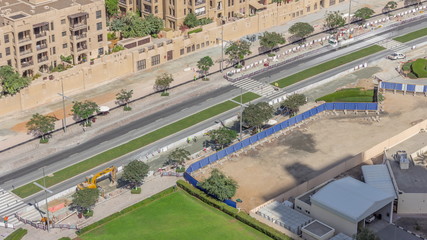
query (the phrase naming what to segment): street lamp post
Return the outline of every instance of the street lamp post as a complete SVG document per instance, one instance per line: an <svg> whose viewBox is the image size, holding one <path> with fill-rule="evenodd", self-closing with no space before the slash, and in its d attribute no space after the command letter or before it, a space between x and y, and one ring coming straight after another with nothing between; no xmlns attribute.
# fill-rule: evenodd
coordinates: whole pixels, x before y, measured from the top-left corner
<svg viewBox="0 0 427 240"><path fill-rule="evenodd" d="M240 100L240 107L241 105L240 110L241 110L240 117L240 123L239 125L240 129L239 134L240 132L240 141L244 140L242 138L242 127L243 119L242 121L243 117L243 103L242 98L243 94L243 90L244 89L240 88L241 89Z"/></svg>
<svg viewBox="0 0 427 240"><path fill-rule="evenodd" d="M47 193L53 193L52 191L46 188L45 174L44 167L42 168L43 174L43 186L37 183L38 182L34 182L32 183L44 190L45 194L46 209L47 219L46 221L47 225L47 230L49 233L49 219L50 221L48 206Z"/></svg>
<svg viewBox="0 0 427 240"><path fill-rule="evenodd" d="M64 90L63 81L61 78L61 84L62 94L62 98L63 114L63 128L65 133L66 131L66 125L67 127L66 121L66 117L65 102L65 97Z"/></svg>

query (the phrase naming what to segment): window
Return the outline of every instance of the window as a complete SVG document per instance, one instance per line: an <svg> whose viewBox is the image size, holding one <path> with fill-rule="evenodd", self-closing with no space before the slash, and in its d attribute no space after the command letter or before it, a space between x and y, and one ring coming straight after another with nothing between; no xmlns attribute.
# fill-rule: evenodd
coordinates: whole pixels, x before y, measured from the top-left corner
<svg viewBox="0 0 427 240"><path fill-rule="evenodd" d="M102 15L101 10L97 10L99 11L96 11L96 19L98 19L102 17Z"/></svg>
<svg viewBox="0 0 427 240"><path fill-rule="evenodd" d="M102 30L102 22L100 22L96 24L97 28L97 30Z"/></svg>
<svg viewBox="0 0 427 240"><path fill-rule="evenodd" d="M334 5L335 4L335 0L330 0L329 6L330 5Z"/></svg>
<svg viewBox="0 0 427 240"><path fill-rule="evenodd" d="M11 60L7 60L7 64L10 66L12 66L12 61Z"/></svg>
<svg viewBox="0 0 427 240"><path fill-rule="evenodd" d="M103 40L103 36L104 35L100 34L98 36L98 42L102 42Z"/></svg>
<svg viewBox="0 0 427 240"><path fill-rule="evenodd" d="M191 47L187 47L187 53L190 53L191 51Z"/></svg>
<svg viewBox="0 0 427 240"><path fill-rule="evenodd" d="M5 49L6 55L7 56L11 55L10 54L10 47L8 47Z"/></svg>
<svg viewBox="0 0 427 240"><path fill-rule="evenodd" d="M2 53L0 53L0 58L2 58Z"/></svg>
<svg viewBox="0 0 427 240"><path fill-rule="evenodd" d="M197 44L196 47L196 49L200 49L200 44Z"/></svg>
<svg viewBox="0 0 427 240"><path fill-rule="evenodd" d="M67 48L67 43L63 44L63 47L64 49Z"/></svg>
<svg viewBox="0 0 427 240"><path fill-rule="evenodd" d="M54 29L54 24L55 23L51 22L51 29L49 29L53 31Z"/></svg>
<svg viewBox="0 0 427 240"><path fill-rule="evenodd" d="M141 60L137 61L137 70L139 71L145 69L146 69L146 60L144 59L145 60Z"/></svg>
<svg viewBox="0 0 427 240"><path fill-rule="evenodd" d="M315 3L314 6L314 10L317 10L317 3Z"/></svg>
<svg viewBox="0 0 427 240"><path fill-rule="evenodd" d="M182 49L180 49L180 55L184 55L185 52L183 51L185 51L184 48Z"/></svg>
<svg viewBox="0 0 427 240"><path fill-rule="evenodd" d="M206 46L209 46L209 41L206 41Z"/></svg>
<svg viewBox="0 0 427 240"><path fill-rule="evenodd" d="M205 43L201 43L201 48L204 48Z"/></svg>
<svg viewBox="0 0 427 240"><path fill-rule="evenodd" d="M6 34L4 36L4 42L7 43L9 42L9 36L10 35Z"/></svg>
<svg viewBox="0 0 427 240"><path fill-rule="evenodd" d="M183 3L186 4L186 0L184 0Z"/></svg>
<svg viewBox="0 0 427 240"><path fill-rule="evenodd" d="M160 64L160 55L158 54L159 55L152 56L151 59L152 66L154 66Z"/></svg>
<svg viewBox="0 0 427 240"><path fill-rule="evenodd" d="M306 12L310 12L310 6L309 6L307 7L306 8Z"/></svg>
<svg viewBox="0 0 427 240"><path fill-rule="evenodd" d="M62 34L62 36L66 36L66 31L63 31Z"/></svg>
<svg viewBox="0 0 427 240"><path fill-rule="evenodd" d="M103 55L104 53L104 48L99 48L98 51L98 55Z"/></svg>
<svg viewBox="0 0 427 240"><path fill-rule="evenodd" d="M155 6L155 13L158 13L158 6Z"/></svg>
<svg viewBox="0 0 427 240"><path fill-rule="evenodd" d="M56 54L56 47L53 47L52 50L52 54Z"/></svg>
<svg viewBox="0 0 427 240"><path fill-rule="evenodd" d="M186 9L184 9L184 15L186 15Z"/></svg>
<svg viewBox="0 0 427 240"><path fill-rule="evenodd" d="M66 24L66 20L65 19L61 19L61 24Z"/></svg>
<svg viewBox="0 0 427 240"><path fill-rule="evenodd" d="M51 42L55 42L55 36L53 34L51 37Z"/></svg>

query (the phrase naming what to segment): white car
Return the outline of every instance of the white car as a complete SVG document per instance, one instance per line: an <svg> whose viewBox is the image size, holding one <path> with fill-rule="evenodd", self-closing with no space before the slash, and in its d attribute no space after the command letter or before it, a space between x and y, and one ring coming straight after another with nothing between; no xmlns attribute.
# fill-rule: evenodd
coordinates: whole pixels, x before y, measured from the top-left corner
<svg viewBox="0 0 427 240"><path fill-rule="evenodd" d="M389 54L388 59L394 60L407 58L406 57L404 54L400 53L394 53L390 55Z"/></svg>

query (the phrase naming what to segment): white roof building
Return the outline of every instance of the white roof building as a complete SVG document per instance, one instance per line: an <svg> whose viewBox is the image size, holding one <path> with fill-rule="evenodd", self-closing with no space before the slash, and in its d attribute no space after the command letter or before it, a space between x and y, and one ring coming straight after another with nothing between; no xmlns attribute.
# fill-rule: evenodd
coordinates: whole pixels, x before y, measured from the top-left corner
<svg viewBox="0 0 427 240"><path fill-rule="evenodd" d="M384 164L380 164L382 165L364 165L361 167L364 178L364 180L367 184L376 188L384 192L394 195L395 199L397 198L396 191L396 189L391 178L390 173L386 165Z"/></svg>

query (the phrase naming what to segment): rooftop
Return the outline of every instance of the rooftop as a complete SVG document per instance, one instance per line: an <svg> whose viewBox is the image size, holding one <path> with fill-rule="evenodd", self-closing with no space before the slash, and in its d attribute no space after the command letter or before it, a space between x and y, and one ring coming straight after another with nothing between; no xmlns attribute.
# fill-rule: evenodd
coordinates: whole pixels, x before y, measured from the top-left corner
<svg viewBox="0 0 427 240"><path fill-rule="evenodd" d="M351 222L357 223L376 211L380 209L394 200L394 196L392 194L380 191L372 186L350 177L346 177L335 181L334 181L326 185L311 197L311 203L316 205L344 218Z"/></svg>
<svg viewBox="0 0 427 240"><path fill-rule="evenodd" d="M303 227L302 229L311 233L319 237L320 238L325 235L329 233L334 231L334 229L322 223L317 220L316 220Z"/></svg>
<svg viewBox="0 0 427 240"><path fill-rule="evenodd" d="M396 192L391 178L390 173L386 165L385 164L382 164L378 165L365 165L361 167L363 173L364 179L365 182L370 185L378 189L391 194L396 198L397 198Z"/></svg>
<svg viewBox="0 0 427 240"><path fill-rule="evenodd" d="M17 20L27 16L34 15L47 12L51 10L58 9L62 9L76 5L86 5L97 1L99 0L76 0L72 1L66 0L51 0L46 1L36 4L31 1L17 0L5 0L0 2L0 13L5 15L4 17L0 17L0 22L4 22L4 18L11 20Z"/></svg>
<svg viewBox="0 0 427 240"><path fill-rule="evenodd" d="M353 238L348 236L343 233L340 233L331 238L328 240L353 240Z"/></svg>

